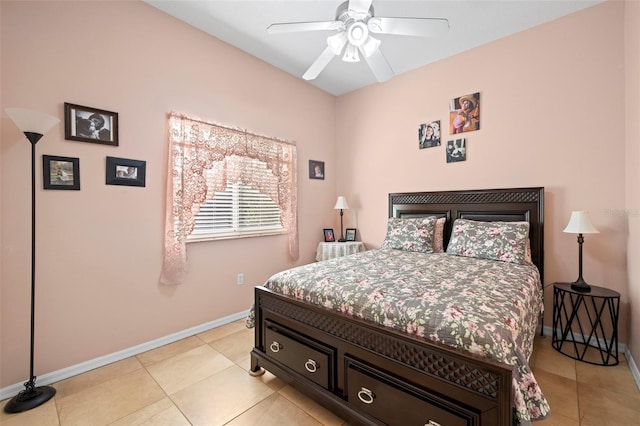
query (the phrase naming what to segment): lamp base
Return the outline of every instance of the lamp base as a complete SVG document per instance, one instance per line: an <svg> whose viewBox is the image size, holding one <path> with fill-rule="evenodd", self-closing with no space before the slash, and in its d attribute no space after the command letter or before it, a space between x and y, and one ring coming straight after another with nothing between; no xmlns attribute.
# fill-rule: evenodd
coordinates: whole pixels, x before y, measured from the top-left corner
<svg viewBox="0 0 640 426"><path fill-rule="evenodd" d="M27 411L43 404L53 397L57 390L51 386L40 386L20 392L5 405L4 410L7 413L17 413Z"/></svg>
<svg viewBox="0 0 640 426"><path fill-rule="evenodd" d="M346 239L342 238L338 239L338 242L346 242Z"/></svg>
<svg viewBox="0 0 640 426"><path fill-rule="evenodd" d="M583 280L579 280L571 284L571 288L576 291L586 293L591 291L591 287Z"/></svg>

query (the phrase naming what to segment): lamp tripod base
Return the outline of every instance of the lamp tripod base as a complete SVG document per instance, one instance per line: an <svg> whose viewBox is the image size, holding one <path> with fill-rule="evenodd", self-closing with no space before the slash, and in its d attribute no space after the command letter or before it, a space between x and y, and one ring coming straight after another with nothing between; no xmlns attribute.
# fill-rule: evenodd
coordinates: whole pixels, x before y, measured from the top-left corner
<svg viewBox="0 0 640 426"><path fill-rule="evenodd" d="M41 386L21 391L5 405L4 410L7 413L17 413L27 411L37 407L43 404L52 398L56 394L56 389L51 386Z"/></svg>

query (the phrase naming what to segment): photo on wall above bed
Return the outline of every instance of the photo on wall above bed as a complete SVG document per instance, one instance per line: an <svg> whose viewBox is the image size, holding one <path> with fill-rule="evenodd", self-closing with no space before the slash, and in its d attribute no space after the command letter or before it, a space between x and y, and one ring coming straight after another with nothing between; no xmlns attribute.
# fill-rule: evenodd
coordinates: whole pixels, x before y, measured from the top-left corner
<svg viewBox="0 0 640 426"><path fill-rule="evenodd" d="M433 147L441 145L440 138L440 121L438 120L419 125L418 131L418 135L419 147L421 149Z"/></svg>
<svg viewBox="0 0 640 426"><path fill-rule="evenodd" d="M450 130L451 134L457 134L465 132L480 130L480 92L463 96L450 100Z"/></svg>
<svg viewBox="0 0 640 426"><path fill-rule="evenodd" d="M446 158L447 163L466 161L466 139L456 139L456 140L447 141Z"/></svg>

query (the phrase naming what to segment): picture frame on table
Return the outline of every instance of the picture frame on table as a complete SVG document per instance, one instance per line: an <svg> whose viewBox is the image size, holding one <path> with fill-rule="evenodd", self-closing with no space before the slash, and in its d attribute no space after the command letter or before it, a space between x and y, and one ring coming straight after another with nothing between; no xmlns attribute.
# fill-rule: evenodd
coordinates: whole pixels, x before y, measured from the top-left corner
<svg viewBox="0 0 640 426"><path fill-rule="evenodd" d="M346 228L345 237L346 241L348 242L352 242L356 241L356 228Z"/></svg>
<svg viewBox="0 0 640 426"><path fill-rule="evenodd" d="M65 130L65 139L69 140L119 146L118 129L118 113L101 109L73 104L65 102L64 105Z"/></svg>
<svg viewBox="0 0 640 426"><path fill-rule="evenodd" d="M79 158L43 155L43 185L44 189L63 190L80 190Z"/></svg>
<svg viewBox="0 0 640 426"><path fill-rule="evenodd" d="M324 238L324 242L335 242L335 236L334 231L335 230L326 228L324 229L323 230Z"/></svg>
<svg viewBox="0 0 640 426"><path fill-rule="evenodd" d="M111 185L119 185L145 187L146 185L146 161L112 157L106 156L106 184Z"/></svg>

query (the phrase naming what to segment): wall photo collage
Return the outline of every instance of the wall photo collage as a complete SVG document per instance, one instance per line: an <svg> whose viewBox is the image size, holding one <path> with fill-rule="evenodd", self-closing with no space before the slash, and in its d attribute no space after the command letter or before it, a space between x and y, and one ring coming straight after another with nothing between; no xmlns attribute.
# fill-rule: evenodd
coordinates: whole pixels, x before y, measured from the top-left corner
<svg viewBox="0 0 640 426"><path fill-rule="evenodd" d="M480 129L480 92L471 94L452 99L449 104L449 134L455 137L467 132L475 131ZM418 143L419 149L431 148L440 146L442 134L440 120L433 120L418 125ZM447 163L452 163L466 161L467 155L467 142L466 138L458 138L451 140L447 140L446 145L445 154Z"/></svg>

